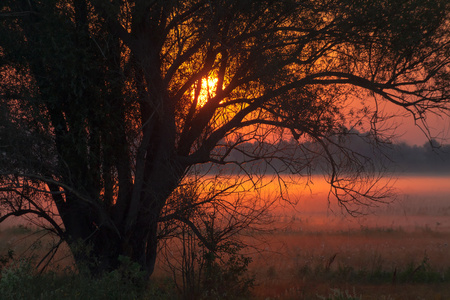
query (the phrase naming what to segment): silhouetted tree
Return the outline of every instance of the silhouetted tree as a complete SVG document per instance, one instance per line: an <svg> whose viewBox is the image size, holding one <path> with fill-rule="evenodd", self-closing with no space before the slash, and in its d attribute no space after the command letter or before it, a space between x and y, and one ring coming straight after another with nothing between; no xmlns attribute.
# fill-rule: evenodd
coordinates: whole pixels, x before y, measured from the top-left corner
<svg viewBox="0 0 450 300"><path fill-rule="evenodd" d="M252 180L252 171L244 168L245 163L259 160L282 162L285 169L294 172L310 171L316 157L326 162L331 190L343 204L361 200L363 196L376 201L379 196L367 182L367 172L372 163L339 144L355 128L369 130L372 141L381 142L384 133L378 125L387 117L379 108L383 100L409 111L419 121L425 120L425 112L445 113L448 109L449 91L449 4L447 0L352 1L342 0L193 0L115 1L81 0L3 0L0 9L0 163L1 221L13 216L28 215L59 235L75 250L80 242L93 248L89 255L74 250L76 262L95 262L98 271L116 269L119 255L128 255L151 275L157 254L158 225L175 220L197 229L188 212L199 204L186 202L173 194L199 164L221 165L234 164ZM228 157L232 150L241 152L243 160L236 161ZM281 141L290 139L301 141L295 149ZM202 230L194 230L201 237Z"/></svg>

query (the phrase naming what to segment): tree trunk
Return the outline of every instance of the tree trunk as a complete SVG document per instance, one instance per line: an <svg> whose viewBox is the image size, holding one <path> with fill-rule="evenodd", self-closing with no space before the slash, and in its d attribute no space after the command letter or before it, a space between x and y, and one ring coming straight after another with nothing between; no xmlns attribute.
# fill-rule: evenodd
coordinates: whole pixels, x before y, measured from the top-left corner
<svg viewBox="0 0 450 300"><path fill-rule="evenodd" d="M155 218L144 223L142 222L136 224L128 235L124 235L120 236L109 228L105 227L96 227L86 226L87 223L79 219L77 223L67 226L72 230L67 230L68 236L68 242L75 260L76 265L80 269L87 269L92 275L99 275L116 269L120 267L120 256L127 256L134 262L139 264L149 278L154 271L157 257L157 242L158 226L157 219Z"/></svg>
<svg viewBox="0 0 450 300"><path fill-rule="evenodd" d="M66 239L71 249L76 263L79 268L86 268L93 274L99 275L105 272L111 271L120 267L119 256L128 256L133 262L138 263L149 277L154 271L157 256L158 234L158 222L161 211L172 191L177 185L182 173L178 173L177 176L161 176L161 180L154 180L151 188L141 193L140 206L135 222L130 226L124 222L113 223L112 218L108 217L108 212L101 206L97 207L89 205L78 199L73 199L69 195L60 211L66 230ZM157 193L159 197L154 196Z"/></svg>

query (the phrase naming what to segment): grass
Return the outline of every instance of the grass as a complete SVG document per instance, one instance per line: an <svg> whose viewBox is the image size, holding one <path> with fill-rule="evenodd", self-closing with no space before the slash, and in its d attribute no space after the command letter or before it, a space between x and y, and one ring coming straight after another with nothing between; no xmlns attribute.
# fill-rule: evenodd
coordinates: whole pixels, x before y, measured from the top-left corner
<svg viewBox="0 0 450 300"><path fill-rule="evenodd" d="M106 299L176 299L176 295L173 291L173 287L170 281L154 283L152 283L146 288L142 285L130 284L130 278L125 278L121 272L115 271L106 274L99 278L94 278L87 274L81 274L70 271L66 271L57 273L53 272L49 272L42 274L35 273L33 268L29 261L25 260L20 260L2 270L0 285L0 299L20 300L25 299L50 299L48 300L71 299L96 300Z"/></svg>
<svg viewBox="0 0 450 300"><path fill-rule="evenodd" d="M332 230L326 230L301 226L301 230L295 226L272 231L264 236L258 233L258 238L264 238L263 251L256 253L247 253L254 259L248 270L256 279L251 299L446 299L450 299L450 259L448 255L450 238L450 232L428 226L418 226L406 229L401 226L363 226ZM0 283L0 299L179 299L179 295L173 281L168 274L160 272L146 288L133 286L119 272L111 272L100 278L93 278L86 274L75 273L71 268L66 268L67 262L62 263L60 268L54 268L43 274L36 273L31 266L34 255L23 255L27 250L42 251L51 240L44 240L39 247L31 247L31 242L27 240L40 234L37 230L22 226L18 226L0 231L0 253L9 266L3 268Z"/></svg>
<svg viewBox="0 0 450 300"><path fill-rule="evenodd" d="M346 230L337 229L328 231L320 230L293 229L276 232L267 237L267 245L271 245L269 252L256 255L255 262L251 271L255 272L258 286L254 290L255 299L450 299L450 261L448 243L450 239L450 232L433 230L428 227L419 227L407 230L400 226L370 227L363 226Z"/></svg>

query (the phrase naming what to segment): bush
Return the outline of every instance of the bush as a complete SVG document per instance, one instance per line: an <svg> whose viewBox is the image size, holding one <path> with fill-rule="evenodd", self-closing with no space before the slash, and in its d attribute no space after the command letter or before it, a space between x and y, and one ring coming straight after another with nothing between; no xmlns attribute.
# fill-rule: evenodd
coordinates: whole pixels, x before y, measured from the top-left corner
<svg viewBox="0 0 450 300"><path fill-rule="evenodd" d="M210 299L244 299L250 297L250 290L254 284L254 278L248 275L248 266L252 259L240 253L243 247L240 243L229 240L215 243L214 252L205 247L191 230L182 227L181 234L177 236L179 244L173 241L166 248L165 257L167 266L172 273L181 298L185 300ZM169 248L171 244L174 248Z"/></svg>
<svg viewBox="0 0 450 300"><path fill-rule="evenodd" d="M203 257L206 263L205 271L202 278L203 284L202 288L203 292L203 297L207 299L236 299L249 296L249 292L254 284L254 279L247 274L248 266L252 259L239 253L241 249L238 245L228 243L222 247L221 252L226 257L225 259L221 258L210 252L206 252Z"/></svg>

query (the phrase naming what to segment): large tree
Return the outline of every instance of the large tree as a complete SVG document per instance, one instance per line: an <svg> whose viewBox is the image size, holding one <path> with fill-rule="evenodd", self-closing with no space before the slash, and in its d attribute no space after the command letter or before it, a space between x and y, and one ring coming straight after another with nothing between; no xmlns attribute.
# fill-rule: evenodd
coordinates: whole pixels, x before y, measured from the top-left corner
<svg viewBox="0 0 450 300"><path fill-rule="evenodd" d="M447 0L338 0L129 0L3 0L0 9L0 165L1 221L13 216L28 215L45 220L45 226L59 235L75 249L80 241L93 249L89 256L74 250L76 262L95 259L101 271L116 268L120 254L129 256L151 275L156 261L159 224L175 219L196 229L186 212L194 205L184 203L178 189L195 166L205 164L223 166L232 163L242 167L247 162L266 160L264 167L270 168L276 159L292 172L299 172L310 166L313 158L326 163L331 190L342 201L360 201L359 196L378 197L358 177L366 161L339 144L339 137L353 132L354 126L371 133L371 141L381 141L383 133L378 124L387 118L380 109L384 100L403 109L422 122L427 111L445 112L449 102L449 65L450 61L449 4ZM289 149L288 139L297 139L296 149Z"/></svg>

